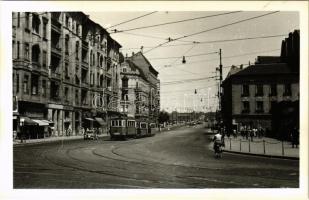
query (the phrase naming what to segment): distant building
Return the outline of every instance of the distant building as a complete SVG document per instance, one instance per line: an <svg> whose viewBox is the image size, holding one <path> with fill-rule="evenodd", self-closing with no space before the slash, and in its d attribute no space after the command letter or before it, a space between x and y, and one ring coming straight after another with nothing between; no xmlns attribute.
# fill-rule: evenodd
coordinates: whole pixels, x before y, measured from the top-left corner
<svg viewBox="0 0 309 200"><path fill-rule="evenodd" d="M127 115L135 118L136 120L145 121L152 123L157 123L160 107L160 82L158 78L158 73L152 66L144 55L140 51L130 57L126 57L121 65L120 72L120 93L119 91L120 99L119 110Z"/></svg>
<svg viewBox="0 0 309 200"><path fill-rule="evenodd" d="M295 109L299 101L299 61L292 60L298 57L293 54L287 54L284 52L297 52L296 47L300 46L294 43L299 42L299 31L296 31L288 36L290 38L285 39L283 43L281 56L258 56L254 65L251 65L244 69L232 67L229 74L222 83L222 102L221 100L223 122L227 127L230 132L232 128L243 126L256 127L254 128L262 127L265 129L281 132L275 125L273 117L275 108L283 102L290 102L289 104L284 103L285 107L281 107L283 110L288 109ZM290 129L298 124L298 120L296 119L290 121L285 129ZM289 41L294 39L293 45L291 45ZM284 126L281 122L276 123ZM286 137L288 133L283 133Z"/></svg>

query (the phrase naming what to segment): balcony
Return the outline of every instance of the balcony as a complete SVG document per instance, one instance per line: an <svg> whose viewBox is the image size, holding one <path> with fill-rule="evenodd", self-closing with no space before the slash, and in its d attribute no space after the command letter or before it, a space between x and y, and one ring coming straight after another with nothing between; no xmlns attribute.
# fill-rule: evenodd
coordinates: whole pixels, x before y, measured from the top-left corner
<svg viewBox="0 0 309 200"><path fill-rule="evenodd" d="M61 74L60 73L56 71L52 71L51 74L51 78L60 80L61 78Z"/></svg>
<svg viewBox="0 0 309 200"><path fill-rule="evenodd" d="M88 50L88 45L89 43L85 41L82 41L82 48L86 50Z"/></svg>
<svg viewBox="0 0 309 200"><path fill-rule="evenodd" d="M57 31L55 32L61 33L61 26L60 22L56 19L55 18L51 18L51 26L52 30Z"/></svg>
<svg viewBox="0 0 309 200"><path fill-rule="evenodd" d="M59 44L51 44L51 51L52 53L58 55L56 56L61 57L61 48Z"/></svg>
<svg viewBox="0 0 309 200"><path fill-rule="evenodd" d="M258 110L257 110L254 112L260 114L265 112L263 111L265 110L260 109Z"/></svg>
<svg viewBox="0 0 309 200"><path fill-rule="evenodd" d="M51 96L50 100L52 104L53 103L61 103L61 98L58 96Z"/></svg>

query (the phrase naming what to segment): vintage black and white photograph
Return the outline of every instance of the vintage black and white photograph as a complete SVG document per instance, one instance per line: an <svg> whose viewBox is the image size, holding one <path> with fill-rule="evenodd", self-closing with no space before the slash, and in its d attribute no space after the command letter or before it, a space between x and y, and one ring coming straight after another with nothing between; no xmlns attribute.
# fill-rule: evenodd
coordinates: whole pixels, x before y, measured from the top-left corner
<svg viewBox="0 0 309 200"><path fill-rule="evenodd" d="M301 124L308 120L300 118L300 99L304 91L300 91L301 64L300 60L302 33L300 12L276 9L247 10L242 8L221 10L166 10L158 9L148 10L112 11L67 10L29 9L22 11L11 11L11 24L6 28L11 30L11 56L11 77L12 112L8 113L12 126L9 136L12 144L12 189L273 189L299 189L301 180L300 168L301 150L305 144L302 140Z"/></svg>

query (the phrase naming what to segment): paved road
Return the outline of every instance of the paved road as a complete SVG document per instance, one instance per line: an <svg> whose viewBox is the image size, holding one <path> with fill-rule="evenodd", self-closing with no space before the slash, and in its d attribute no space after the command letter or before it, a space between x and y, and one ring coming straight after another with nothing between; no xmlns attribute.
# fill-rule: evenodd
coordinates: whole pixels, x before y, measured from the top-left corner
<svg viewBox="0 0 309 200"><path fill-rule="evenodd" d="M260 188L299 187L299 161L273 159L231 154L225 153L222 159L215 159L208 147L210 133L200 127L186 127L158 134L153 137L120 141L101 140L97 141L90 141L79 140L20 146L14 146L14 188Z"/></svg>

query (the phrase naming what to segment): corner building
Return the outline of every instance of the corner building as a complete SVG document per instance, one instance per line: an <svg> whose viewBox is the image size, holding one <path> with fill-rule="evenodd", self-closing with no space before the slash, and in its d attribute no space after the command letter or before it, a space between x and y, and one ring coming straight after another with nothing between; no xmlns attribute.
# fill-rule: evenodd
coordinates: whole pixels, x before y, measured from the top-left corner
<svg viewBox="0 0 309 200"><path fill-rule="evenodd" d="M111 38L107 31L98 24L90 20L88 16L81 12L47 12L39 13L20 12L12 14L13 72L13 96L17 103L18 110L14 118L17 122L16 132L23 132L27 138L40 138L44 137L78 135L80 127L91 128L96 126L103 128L107 125L108 115L118 115L113 109L108 107L109 102L113 98L118 98L118 86L117 72L119 65L119 50L122 46Z"/></svg>

